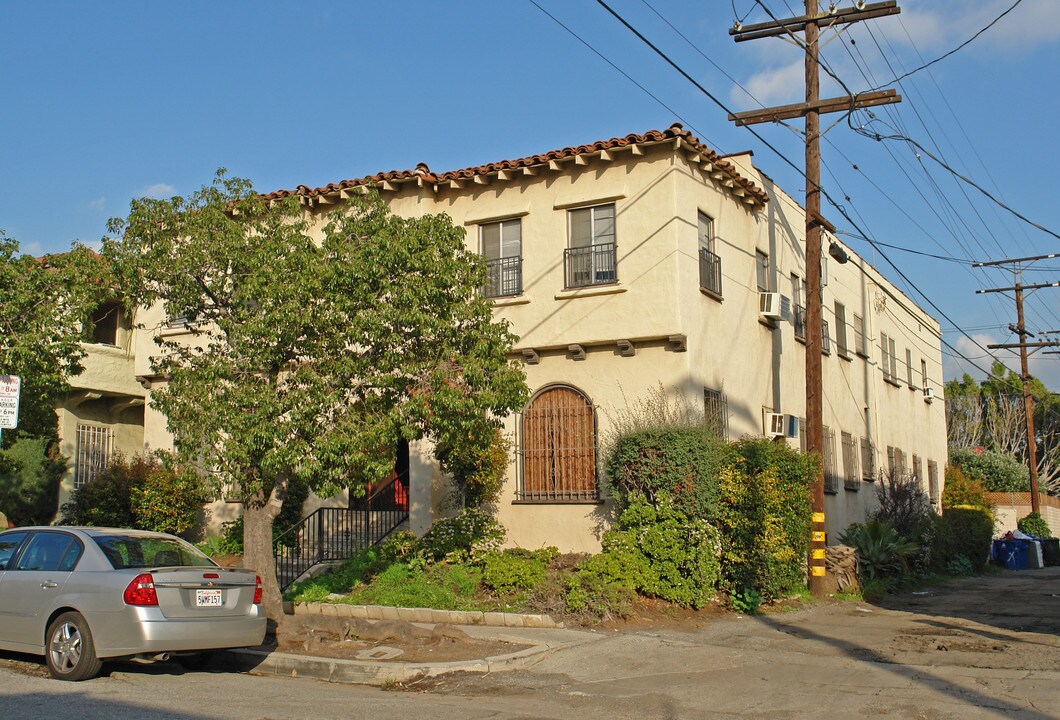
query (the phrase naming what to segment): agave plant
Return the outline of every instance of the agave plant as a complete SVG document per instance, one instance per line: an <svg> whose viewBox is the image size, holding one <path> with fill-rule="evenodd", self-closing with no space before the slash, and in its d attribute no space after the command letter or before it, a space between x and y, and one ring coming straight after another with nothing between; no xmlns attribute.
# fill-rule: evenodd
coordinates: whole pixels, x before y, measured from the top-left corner
<svg viewBox="0 0 1060 720"><path fill-rule="evenodd" d="M881 520L871 520L863 524L858 523L850 526L840 536L840 540L843 544L853 547L857 550L862 578L867 581L900 575L908 571L908 559L919 551L919 546L901 536L888 522Z"/></svg>

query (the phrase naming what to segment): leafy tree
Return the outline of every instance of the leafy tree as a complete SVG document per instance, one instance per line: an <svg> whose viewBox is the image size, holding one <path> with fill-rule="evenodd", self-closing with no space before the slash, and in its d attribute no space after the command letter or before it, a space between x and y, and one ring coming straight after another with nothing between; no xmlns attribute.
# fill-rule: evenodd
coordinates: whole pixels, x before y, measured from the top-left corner
<svg viewBox="0 0 1060 720"><path fill-rule="evenodd" d="M298 476L323 496L348 486L354 494L391 473L397 439L431 438L439 448L477 445L487 457L499 418L526 403L524 375L506 356L515 339L505 324L493 322L491 304L478 292L487 279L481 259L464 247L464 232L442 214L408 219L394 216L373 191L355 197L313 229L296 197L270 202L253 193L249 181L228 177L222 169L212 183L187 198L133 200L128 218L112 220L104 248L134 300L145 307L160 303L166 315L186 317L197 336L190 344L163 338L154 370L167 379L151 400L167 418L180 459L211 474L218 485L233 484L244 503L245 563L262 574L267 612L276 619L282 612L271 547L273 521L281 509L290 478Z"/></svg>
<svg viewBox="0 0 1060 720"><path fill-rule="evenodd" d="M966 374L959 380L950 380L945 387L948 440L950 451L982 449L1013 456L1026 466L1028 450L1022 380L1019 375L996 360L991 367L991 375L980 384ZM1060 492L1060 397L1049 391L1039 379L1030 378L1029 389L1034 405L1034 419L1037 450L1036 457L1040 489L1054 493Z"/></svg>
<svg viewBox="0 0 1060 720"><path fill-rule="evenodd" d="M0 509L6 514L9 521L19 526L48 524L55 518L61 480L66 468L66 460L57 452L57 444L49 437L24 437L17 439L5 453L8 462L0 470Z"/></svg>
<svg viewBox="0 0 1060 720"><path fill-rule="evenodd" d="M21 377L21 387L18 429L3 432L3 447L10 447L18 436L53 437L56 431L55 406L68 390L68 378L81 373L83 319L112 291L113 286L106 266L96 254L79 245L68 253L38 258L20 253L18 242L0 231L0 374L15 375Z"/></svg>

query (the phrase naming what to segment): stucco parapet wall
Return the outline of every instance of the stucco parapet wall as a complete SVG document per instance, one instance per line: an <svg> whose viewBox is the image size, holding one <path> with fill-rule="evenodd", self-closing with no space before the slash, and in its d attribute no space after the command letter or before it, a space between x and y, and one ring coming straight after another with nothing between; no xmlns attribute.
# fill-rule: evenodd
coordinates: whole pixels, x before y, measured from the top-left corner
<svg viewBox="0 0 1060 720"><path fill-rule="evenodd" d="M86 353L82 361L83 371L69 379L70 387L79 390L85 390L124 395L142 398L146 396L146 391L136 379L134 371L134 358L124 349L103 345L81 344Z"/></svg>
<svg viewBox="0 0 1060 720"><path fill-rule="evenodd" d="M358 605L339 603L307 603L294 606L294 614L299 615L317 615L366 619L371 620L400 620L411 622L440 624L477 625L496 627L559 628L564 627L563 623L555 620L548 615L494 612L441 610L428 608L397 608L389 606L371 605Z"/></svg>

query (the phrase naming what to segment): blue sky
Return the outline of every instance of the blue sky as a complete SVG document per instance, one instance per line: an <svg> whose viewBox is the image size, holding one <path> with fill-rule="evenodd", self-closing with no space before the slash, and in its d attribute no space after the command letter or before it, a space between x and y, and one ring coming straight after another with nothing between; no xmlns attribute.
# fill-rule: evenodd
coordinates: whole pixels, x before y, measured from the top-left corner
<svg viewBox="0 0 1060 720"><path fill-rule="evenodd" d="M358 2L6 2L0 32L0 137L0 226L32 254L64 250L74 241L97 245L108 217L125 215L131 197L186 194L207 183L221 165L265 191L334 181L425 163L438 172L666 126L679 120L720 153L754 150L756 164L798 198L804 183L797 174L746 130L733 127L721 110L591 0L504 0ZM975 295L975 289L1012 285L1012 274L970 268L969 261L1060 252L1058 238L1022 223L905 143L863 138L841 121L827 133L823 147L825 186L867 233L880 242L957 260L944 260L883 247L908 282L862 239L843 237L942 323L946 340L982 368L990 363L982 344L1016 340L1005 326L1016 319L1013 301L1004 295ZM1027 0L970 45L898 85L905 103L853 118L885 134L906 134L1022 214L1060 233L1060 204L1054 179L1060 155L1054 132L1060 112L1060 1ZM768 18L754 0L611 0L610 4L732 110L800 101L802 80L799 50L778 39L734 44L727 31L737 17L751 24ZM1014 0L902 0L902 15L858 24L823 49L828 66L852 91L880 85L958 46L1012 5ZM1060 330L1059 288L1039 290L1026 301L1031 330ZM802 140L790 127L758 126L763 137L801 167ZM1060 391L1060 356L1037 355L1031 371ZM1060 280L1060 258L1025 273L1024 283ZM765 0L778 17L799 13L799 0ZM947 377L974 369L945 349ZM544 12L549 12L634 80L628 79ZM855 230L835 209L824 212L842 231ZM822 95L843 93L824 75Z"/></svg>

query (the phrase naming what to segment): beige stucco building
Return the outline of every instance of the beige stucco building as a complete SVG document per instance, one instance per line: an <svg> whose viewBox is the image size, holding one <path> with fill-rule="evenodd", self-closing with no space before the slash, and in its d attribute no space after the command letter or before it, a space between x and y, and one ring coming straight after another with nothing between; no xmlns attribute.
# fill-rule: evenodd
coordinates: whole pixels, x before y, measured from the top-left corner
<svg viewBox="0 0 1060 720"><path fill-rule="evenodd" d="M467 230L467 245L487 257L496 316L509 320L519 340L513 356L523 363L533 397L524 411L504 421L515 447L498 512L514 546L556 545L564 551L596 550L611 509L602 497L599 446L617 416L660 388L702 410L729 437L770 434L799 447L805 400L803 209L753 165L749 154L722 158L676 124L670 128L447 173L435 173L425 166L272 195L300 195L308 217L319 220L361 186L374 183L396 214L446 213ZM827 332L823 362L827 529L831 537L872 508L876 474L893 466L916 473L937 503L946 453L940 325L836 238L826 236L850 257L845 264L826 259L823 305ZM410 468L410 526L421 533L442 508L447 487L426 447L413 447ZM139 331L130 345L134 375L150 385L151 333ZM147 405L141 427L143 448L168 446L164 420ZM182 331L148 310L138 319L169 334ZM130 397L144 397L129 377Z"/></svg>

